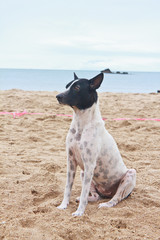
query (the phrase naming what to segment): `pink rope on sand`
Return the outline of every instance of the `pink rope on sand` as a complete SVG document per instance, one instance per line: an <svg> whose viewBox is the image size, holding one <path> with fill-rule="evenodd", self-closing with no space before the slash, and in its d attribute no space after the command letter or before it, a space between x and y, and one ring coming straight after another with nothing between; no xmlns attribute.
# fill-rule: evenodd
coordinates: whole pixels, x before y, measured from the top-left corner
<svg viewBox="0 0 160 240"><path fill-rule="evenodd" d="M0 112L0 115L11 115L15 118L17 115L19 117L25 115L43 115L43 113L29 113L25 110L22 112Z"/></svg>
<svg viewBox="0 0 160 240"><path fill-rule="evenodd" d="M72 117L72 115L66 114L53 114L37 113L30 113L25 110L22 112L0 112L0 115L11 115L14 117L12 118L20 117L24 115L46 115L53 116ZM103 120L119 121L128 120L143 121L160 121L160 119L156 118L115 118L111 119L103 118Z"/></svg>
<svg viewBox="0 0 160 240"><path fill-rule="evenodd" d="M160 121L160 119L154 118L115 118L111 119L103 118L103 120L109 120L118 121L129 120L142 121Z"/></svg>

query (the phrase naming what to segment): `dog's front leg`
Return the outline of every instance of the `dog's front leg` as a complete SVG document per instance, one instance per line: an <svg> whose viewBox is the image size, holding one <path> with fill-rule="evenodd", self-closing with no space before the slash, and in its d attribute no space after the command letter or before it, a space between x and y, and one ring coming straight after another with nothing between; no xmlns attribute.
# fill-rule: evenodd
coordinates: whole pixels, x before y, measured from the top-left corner
<svg viewBox="0 0 160 240"><path fill-rule="evenodd" d="M82 183L82 189L80 199L79 206L77 210L77 211L72 214L74 216L82 216L85 210L86 206L88 202L88 197L90 188L93 175L94 168L90 166L90 167L89 171L88 169L86 170L85 168L84 173L84 177Z"/></svg>
<svg viewBox="0 0 160 240"><path fill-rule="evenodd" d="M68 204L69 204L70 197L73 183L74 181L77 165L75 160L74 157L73 153L70 149L67 154L68 157L66 158L68 159L67 162L67 179L64 193L64 197L62 203L57 207L60 209L66 209Z"/></svg>

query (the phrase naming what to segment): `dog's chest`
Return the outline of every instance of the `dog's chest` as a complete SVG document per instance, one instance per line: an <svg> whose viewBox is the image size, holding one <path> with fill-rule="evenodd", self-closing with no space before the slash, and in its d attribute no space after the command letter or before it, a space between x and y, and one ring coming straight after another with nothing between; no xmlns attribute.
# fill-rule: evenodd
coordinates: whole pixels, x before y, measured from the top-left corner
<svg viewBox="0 0 160 240"><path fill-rule="evenodd" d="M67 149L71 149L74 155L74 157L77 162L77 164L82 168L80 169L84 169L84 165L85 153L84 149L86 149L87 148L88 153L91 153L92 151L92 146L90 146L94 144L92 144L93 134L95 133L91 132L93 133L90 132L90 127L86 127L82 130L76 130L76 128L72 127L71 127L68 133L66 142L67 146ZM88 144L88 148L87 147Z"/></svg>

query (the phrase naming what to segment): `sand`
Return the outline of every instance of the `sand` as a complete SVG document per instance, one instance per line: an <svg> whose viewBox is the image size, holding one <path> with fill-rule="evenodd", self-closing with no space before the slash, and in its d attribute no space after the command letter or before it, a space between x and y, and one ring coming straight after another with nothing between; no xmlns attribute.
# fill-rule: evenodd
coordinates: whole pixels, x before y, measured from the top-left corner
<svg viewBox="0 0 160 240"><path fill-rule="evenodd" d="M129 239L137 240L142 239L160 239L160 122L152 121L136 121L132 120L118 121L111 121L112 118L128 117L132 118L137 117L156 118L160 118L160 94L141 94L103 93L99 94L100 108L102 112L102 116L110 119L105 121L106 127L116 140L124 161L128 168L135 168L137 172L137 184L131 196L114 207L109 209L106 208L98 209L98 204L107 200L87 204L84 216L78 218L71 215L77 208L76 197L80 195L81 185L79 174L79 168L76 176L76 180L73 187L72 195L70 204L67 210L61 211L55 207L60 204L62 199L66 176L66 163L65 140L66 136L71 120L69 117L55 116L55 114L72 114L72 109L66 106L59 105L55 98L56 92L30 92L12 89L8 91L0 91L0 111L9 111L7 112L23 111L45 113L42 115L26 115L14 118L10 115L0 115L0 240L14 240L18 239L22 240L71 240L104 239L108 240Z"/></svg>

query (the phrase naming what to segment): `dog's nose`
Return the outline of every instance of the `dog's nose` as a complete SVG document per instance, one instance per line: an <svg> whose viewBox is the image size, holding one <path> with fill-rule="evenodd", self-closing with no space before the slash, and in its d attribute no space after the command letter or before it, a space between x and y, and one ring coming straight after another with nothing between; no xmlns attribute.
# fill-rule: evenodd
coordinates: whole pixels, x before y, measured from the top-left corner
<svg viewBox="0 0 160 240"><path fill-rule="evenodd" d="M58 101L61 101L63 97L61 94L58 94L56 97Z"/></svg>

